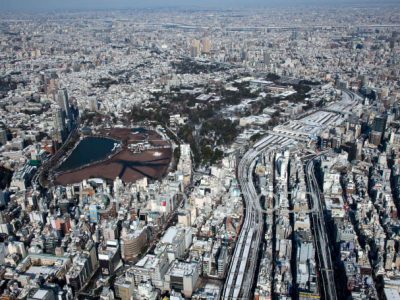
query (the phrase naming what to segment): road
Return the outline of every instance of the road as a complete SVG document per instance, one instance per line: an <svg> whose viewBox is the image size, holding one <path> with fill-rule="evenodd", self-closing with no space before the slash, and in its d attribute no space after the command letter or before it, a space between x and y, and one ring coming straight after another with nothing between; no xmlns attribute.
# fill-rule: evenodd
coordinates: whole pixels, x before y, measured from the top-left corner
<svg viewBox="0 0 400 300"><path fill-rule="evenodd" d="M323 296L324 294L324 299L337 299L333 268L329 243L323 211L322 196L315 176L314 163L314 159L310 159L306 165L306 176L307 188L309 193L310 207L316 211L311 215L312 219L312 228L317 252L320 274L320 279L322 279L322 285L320 285Z"/></svg>
<svg viewBox="0 0 400 300"><path fill-rule="evenodd" d="M237 175L241 189L245 207L244 221L233 253L222 295L222 299L251 299L251 295L259 254L263 233L263 214L266 212L261 207L259 199L253 180L253 173L257 160L261 154L265 154L277 148L281 149L291 144L307 142L297 136L290 136L270 131L266 136L256 143L245 153L238 166ZM327 237L325 224L322 212L321 197L313 171L313 164L309 163L307 176L310 176L308 189L317 196L311 198L313 206L310 209L313 216L315 232L318 236L317 241L317 253L321 265L322 287L323 292L326 296L325 299L337 299L336 296L329 245ZM357 104L357 100L362 100L359 96L352 92L348 91L343 91L341 100L321 109L329 109L333 113L337 113L341 115L347 115L353 108ZM308 114L302 117L302 119L307 118Z"/></svg>
<svg viewBox="0 0 400 300"><path fill-rule="evenodd" d="M39 169L32 180L32 183L35 189L40 186L42 187L46 187L46 184L43 183L41 179L42 179L42 174L47 171L54 167L54 166L64 154L65 147L70 143L72 139L78 132L80 119L78 118L76 125L75 123L74 125L65 141L57 152L51 157L46 161L43 164Z"/></svg>
<svg viewBox="0 0 400 300"><path fill-rule="evenodd" d="M233 255L223 293L223 299L250 299L254 280L255 272L258 262L259 253L263 234L263 215L264 211L261 206L257 192L253 182L253 172L259 154L274 150L277 147L282 147L296 142L290 138L272 134L265 137L254 145L243 157L240 162L238 168L238 179L240 184L245 205L245 217Z"/></svg>

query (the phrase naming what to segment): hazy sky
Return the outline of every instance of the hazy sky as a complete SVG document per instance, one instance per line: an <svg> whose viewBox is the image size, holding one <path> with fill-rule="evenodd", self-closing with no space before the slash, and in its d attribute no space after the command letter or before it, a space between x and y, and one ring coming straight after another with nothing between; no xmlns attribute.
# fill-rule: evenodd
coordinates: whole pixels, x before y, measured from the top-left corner
<svg viewBox="0 0 400 300"><path fill-rule="evenodd" d="M0 10L34 10L75 9L104 9L137 8L171 7L194 8L236 8L250 6L250 7L259 6L266 7L270 5L279 6L296 4L297 5L321 5L332 4L337 6L340 2L341 5L350 4L362 4L369 3L382 4L382 2L398 3L400 0L310 0L0 0Z"/></svg>

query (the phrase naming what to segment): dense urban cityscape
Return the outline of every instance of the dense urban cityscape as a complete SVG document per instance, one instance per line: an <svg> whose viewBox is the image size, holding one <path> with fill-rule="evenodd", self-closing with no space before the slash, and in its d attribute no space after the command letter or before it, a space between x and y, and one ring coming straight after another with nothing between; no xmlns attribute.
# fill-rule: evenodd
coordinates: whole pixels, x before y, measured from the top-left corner
<svg viewBox="0 0 400 300"><path fill-rule="evenodd" d="M139 299L196 299L200 300L225 299L400 299L400 146L400 3L361 3L356 4L280 6L219 9L193 8L58 10L0 10L0 300Z"/></svg>

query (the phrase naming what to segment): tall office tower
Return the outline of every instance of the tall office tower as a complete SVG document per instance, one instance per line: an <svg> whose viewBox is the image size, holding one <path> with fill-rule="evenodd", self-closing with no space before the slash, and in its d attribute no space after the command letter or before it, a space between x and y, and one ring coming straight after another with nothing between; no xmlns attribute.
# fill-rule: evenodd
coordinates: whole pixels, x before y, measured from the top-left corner
<svg viewBox="0 0 400 300"><path fill-rule="evenodd" d="M65 123L65 118L63 110L61 108L57 108L54 113L53 115L54 129L55 127L54 137L53 137L57 142L62 143L64 140L66 131L65 133L66 126Z"/></svg>
<svg viewBox="0 0 400 300"><path fill-rule="evenodd" d="M248 57L247 50L243 47L241 50L240 54L241 60L242 61L246 61Z"/></svg>
<svg viewBox="0 0 400 300"><path fill-rule="evenodd" d="M195 38L192 42L192 44L190 50L191 53L190 53L192 57L197 57L200 53L200 41L196 39Z"/></svg>
<svg viewBox="0 0 400 300"><path fill-rule="evenodd" d="M389 46L392 52L394 50L396 42L397 42L398 37L398 33L395 31L391 33L393 34L392 35L390 40L389 41Z"/></svg>
<svg viewBox="0 0 400 300"><path fill-rule="evenodd" d="M208 38L203 38L201 42L202 46L202 53L206 53L206 54L210 53L211 49L211 42L209 38L207 37Z"/></svg>
<svg viewBox="0 0 400 300"><path fill-rule="evenodd" d="M386 128L387 117L385 116L378 116L376 117L375 117L372 128L373 132L378 132L374 135L377 135L377 133L380 133L381 139L380 137L380 142L381 142L384 136Z"/></svg>
<svg viewBox="0 0 400 300"><path fill-rule="evenodd" d="M59 89L58 92L57 102L64 112L65 113L65 117L71 120L71 111L69 103L68 95L67 90L66 88L62 89Z"/></svg>
<svg viewBox="0 0 400 300"><path fill-rule="evenodd" d="M271 57L269 52L265 50L263 52L263 56L264 64L268 66L271 64Z"/></svg>
<svg viewBox="0 0 400 300"><path fill-rule="evenodd" d="M376 131L383 133L386 129L386 123L387 117L385 116L376 116L373 123L373 130Z"/></svg>

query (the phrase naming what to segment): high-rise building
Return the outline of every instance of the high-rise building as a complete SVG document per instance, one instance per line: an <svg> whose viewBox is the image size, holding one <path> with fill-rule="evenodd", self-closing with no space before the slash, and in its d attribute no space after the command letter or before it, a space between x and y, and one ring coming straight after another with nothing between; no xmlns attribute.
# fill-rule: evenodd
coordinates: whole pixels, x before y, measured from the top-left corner
<svg viewBox="0 0 400 300"><path fill-rule="evenodd" d="M0 145L3 145L7 143L7 133L5 129L0 128Z"/></svg>
<svg viewBox="0 0 400 300"><path fill-rule="evenodd" d="M369 142L374 145L377 146L379 146L381 143L382 137L382 133L377 131L371 131L369 137Z"/></svg>
<svg viewBox="0 0 400 300"><path fill-rule="evenodd" d="M378 142L381 142L384 136L386 129L387 117L385 116L379 116L375 117L372 128L373 131L380 133L380 141Z"/></svg>
<svg viewBox="0 0 400 300"><path fill-rule="evenodd" d="M92 275L94 270L92 266L90 257L87 254L81 253L75 256L73 260L73 264L66 274L66 280L68 284L72 289L74 293L78 292L86 283Z"/></svg>
<svg viewBox="0 0 400 300"><path fill-rule="evenodd" d="M25 246L23 242L14 241L8 244L8 250L10 254L20 254L24 259L27 255L27 252Z"/></svg>
<svg viewBox="0 0 400 300"><path fill-rule="evenodd" d="M247 61L248 57L247 49L243 47L240 52L240 57L241 61Z"/></svg>
<svg viewBox="0 0 400 300"><path fill-rule="evenodd" d="M192 242L192 234L191 227L171 226L165 233L160 242L155 250L155 253L166 250L167 252L169 261L171 262L176 259L182 259L186 250L189 248Z"/></svg>
<svg viewBox="0 0 400 300"><path fill-rule="evenodd" d="M7 204L9 200L9 196L8 192L6 192L2 190L0 190L0 206L6 206L6 204Z"/></svg>
<svg viewBox="0 0 400 300"><path fill-rule="evenodd" d="M123 228L121 236L121 247L122 257L124 261L133 261L143 250L146 247L148 239L147 238L147 227L133 230Z"/></svg>
<svg viewBox="0 0 400 300"><path fill-rule="evenodd" d="M57 108L54 112L53 116L54 128L54 135L53 139L58 142L61 143L64 141L66 134L65 117L62 109L61 108Z"/></svg>
<svg viewBox="0 0 400 300"><path fill-rule="evenodd" d="M202 53L206 53L206 54L210 53L211 49L211 42L209 38L203 38L201 42L202 48Z"/></svg>
<svg viewBox="0 0 400 300"><path fill-rule="evenodd" d="M269 52L265 50L263 52L263 61L266 66L269 66L271 63L271 57Z"/></svg>
<svg viewBox="0 0 400 300"><path fill-rule="evenodd" d="M60 89L58 90L57 101L59 105L62 109L64 111L65 115L66 118L71 119L71 111L69 102L68 93L66 88L62 89Z"/></svg>
<svg viewBox="0 0 400 300"><path fill-rule="evenodd" d="M362 158L363 142L363 140L362 139L358 139L356 142L356 158L357 160L361 160Z"/></svg>
<svg viewBox="0 0 400 300"><path fill-rule="evenodd" d="M108 240L106 244L100 244L98 248L98 258L101 271L103 275L112 276L117 268L117 267L121 262L120 249L119 245L118 240L114 240L116 241L109 241Z"/></svg>
<svg viewBox="0 0 400 300"><path fill-rule="evenodd" d="M384 116L378 116L376 117L375 117L373 125L373 130L376 131L383 133L386 129L386 117Z"/></svg>
<svg viewBox="0 0 400 300"><path fill-rule="evenodd" d="M85 246L84 254L87 255L89 263L89 266L91 270L97 270L97 269L99 266L99 262L97 256L95 244L94 242L90 240Z"/></svg>
<svg viewBox="0 0 400 300"><path fill-rule="evenodd" d="M99 219L99 213L97 207L98 206L94 204L89 206L89 219L91 223L98 223Z"/></svg>
<svg viewBox="0 0 400 300"><path fill-rule="evenodd" d="M50 235L45 237L44 246L44 253L49 254L55 254L55 250L58 245L58 238L52 235Z"/></svg>
<svg viewBox="0 0 400 300"><path fill-rule="evenodd" d="M228 260L228 254L226 246L222 246L219 253L217 264L218 276L222 278L224 276Z"/></svg>
<svg viewBox="0 0 400 300"><path fill-rule="evenodd" d="M190 50L190 53L192 57L196 57L199 56L200 52L200 41L196 39L195 38L192 42Z"/></svg>
<svg viewBox="0 0 400 300"><path fill-rule="evenodd" d="M117 220L116 220L110 219L112 220L106 220L102 221L101 227L104 239L105 240L115 240L119 238L119 233L118 224Z"/></svg>
<svg viewBox="0 0 400 300"><path fill-rule="evenodd" d="M68 214L64 214L66 215L56 217L51 219L51 223L52 227L60 233L60 236L64 236L64 235L69 233L72 227L71 224L71 219L69 215Z"/></svg>

